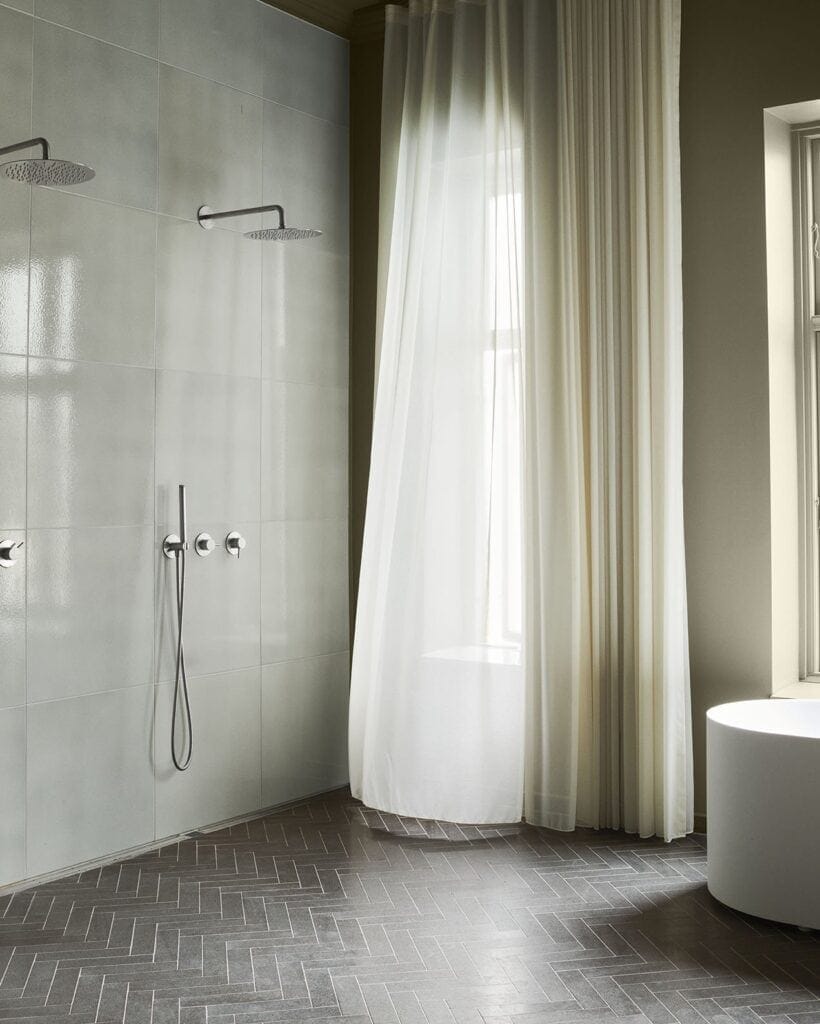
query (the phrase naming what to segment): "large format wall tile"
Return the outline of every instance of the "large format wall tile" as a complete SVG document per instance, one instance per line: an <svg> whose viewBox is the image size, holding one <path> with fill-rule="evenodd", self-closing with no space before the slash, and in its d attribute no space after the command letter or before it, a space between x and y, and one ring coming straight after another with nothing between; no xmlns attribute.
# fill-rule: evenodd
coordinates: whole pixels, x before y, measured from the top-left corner
<svg viewBox="0 0 820 1024"><path fill-rule="evenodd" d="M163 62L191 71L208 79L260 95L262 90L262 4L255 0L232 0L228 5L222 0L164 0L162 7L160 57Z"/></svg>
<svg viewBox="0 0 820 1024"><path fill-rule="evenodd" d="M170 735L174 688L170 684L157 687L155 735L156 761L156 836L163 837L253 811L260 807L260 675L258 667L248 670L190 679L189 683L194 744L192 761L187 771L180 773L173 767L170 751Z"/></svg>
<svg viewBox="0 0 820 1024"><path fill-rule="evenodd" d="M192 543L199 532L210 532L218 547L203 559L192 551L186 558L186 593L184 613L184 629L187 671L191 676L256 666L260 663L260 531L258 523L223 523L190 521L188 540ZM158 679L166 681L174 679L177 632L175 602L175 562L162 558L158 567L157 642ZM224 546L225 537L233 530L239 531L246 540L246 547L238 558L229 555ZM165 533L162 528L157 538L159 548ZM198 503L192 490L191 507Z"/></svg>
<svg viewBox="0 0 820 1024"><path fill-rule="evenodd" d="M259 465L260 447L259 381L246 378L163 371L157 374L157 423L156 458L157 523L177 526L177 488L180 483L188 484L188 510L191 517L203 522L250 522L259 520L260 482Z"/></svg>
<svg viewBox="0 0 820 1024"><path fill-rule="evenodd" d="M306 384L263 381L262 389L262 520L330 518L344 518L348 510L347 492L348 486L347 389Z"/></svg>
<svg viewBox="0 0 820 1024"><path fill-rule="evenodd" d="M157 55L159 23L159 0L82 0L36 0L34 13L39 17L100 39L152 57Z"/></svg>
<svg viewBox="0 0 820 1024"><path fill-rule="evenodd" d="M30 701L46 700L151 683L152 679L154 546L152 527L39 530L29 531L28 572L28 696Z"/></svg>
<svg viewBox="0 0 820 1024"><path fill-rule="evenodd" d="M153 467L154 371L136 368L31 358L29 362L28 441L28 526L33 527L130 525L148 524L152 521Z"/></svg>
<svg viewBox="0 0 820 1024"><path fill-rule="evenodd" d="M26 877L25 794L26 790L26 707L0 710L0 777L3 781L0 792L0 887Z"/></svg>
<svg viewBox="0 0 820 1024"><path fill-rule="evenodd" d="M26 407L27 397L26 366L27 362L24 356L0 355L0 465L2 469L2 483L0 487L0 523L8 527L24 528L26 520Z"/></svg>
<svg viewBox="0 0 820 1024"><path fill-rule="evenodd" d="M26 621L25 617L27 552L25 546L16 552L17 564L12 567L1 569L0 590L0 709L26 703ZM17 543L25 541L25 534L19 530L11 530L0 525L0 540L11 540Z"/></svg>
<svg viewBox="0 0 820 1024"><path fill-rule="evenodd" d="M284 662L262 668L261 715L262 803L270 806L344 785L348 782L347 723L349 684L349 653L344 652L324 657Z"/></svg>
<svg viewBox="0 0 820 1024"><path fill-rule="evenodd" d="M31 189L2 176L0 180L0 336L0 352L26 353L28 286L29 208ZM0 91L0 137L6 145L31 138L32 18L0 7L0 63L2 87ZM6 155L0 161L12 159Z"/></svg>
<svg viewBox="0 0 820 1024"><path fill-rule="evenodd" d="M346 424L348 357L347 43L251 0L0 0L0 144L45 134L55 156L87 163L97 171L93 181L67 190L34 189L0 178L0 537L27 541L14 568L0 571L0 773L0 884L71 866L186 829L253 811L262 805L260 661L280 663L265 675L266 804L343 783L348 631ZM197 743L191 771L181 776L168 767L173 658L173 564L162 558L161 539L177 527L177 484L189 485L190 534L207 529L220 547L205 560L189 554L185 628ZM290 224L321 227L321 238L276 246L244 240L241 232L276 219L254 214L204 232L196 223L197 206L225 209L282 202ZM221 547L229 529L240 529L248 543L238 561Z"/></svg>
<svg viewBox="0 0 820 1024"><path fill-rule="evenodd" d="M143 686L28 706L27 793L27 873L32 876L150 842L153 836L152 718L153 706L153 686Z"/></svg>
<svg viewBox="0 0 820 1024"><path fill-rule="evenodd" d="M324 234L305 243L317 250L347 255L349 245L348 205L346 200L348 185L348 133L346 128L310 116L304 113L266 101L264 105L264 163L263 184L266 201L279 203L284 206L288 223L293 226L319 228Z"/></svg>
<svg viewBox="0 0 820 1024"><path fill-rule="evenodd" d="M347 521L325 521L264 523L262 529L262 662L267 663L347 650L349 637Z"/></svg>
<svg viewBox="0 0 820 1024"><path fill-rule="evenodd" d="M229 374L251 377L260 374L260 332L261 245L232 231L220 230L205 231L197 224L160 216L158 229L157 328L157 365L163 368Z"/></svg>
<svg viewBox="0 0 820 1024"><path fill-rule="evenodd" d="M262 101L258 98L173 68L162 66L160 70L160 115L159 210L163 213L195 221L198 208L206 204L216 212L260 205L261 199ZM231 220L228 226L238 231L256 226L259 218Z"/></svg>
<svg viewBox="0 0 820 1024"><path fill-rule="evenodd" d="M89 164L96 172L96 177L73 191L144 209L156 208L158 67L154 60L39 20L35 22L33 117L36 133L48 137L54 156Z"/></svg>
<svg viewBox="0 0 820 1024"><path fill-rule="evenodd" d="M348 78L349 47L345 40L331 33L318 30L306 23L270 6L261 5L264 24L264 51L265 55L263 93L265 98L341 124L347 124L349 111Z"/></svg>
<svg viewBox="0 0 820 1024"><path fill-rule="evenodd" d="M152 367L154 359L154 298L156 219L154 214L46 189L35 189L33 197L31 259L30 354Z"/></svg>
<svg viewBox="0 0 820 1024"><path fill-rule="evenodd" d="M284 245L264 245L262 252L262 376L280 380L347 386L349 373L348 316L349 263L347 256L326 252L313 245L314 240L305 240Z"/></svg>

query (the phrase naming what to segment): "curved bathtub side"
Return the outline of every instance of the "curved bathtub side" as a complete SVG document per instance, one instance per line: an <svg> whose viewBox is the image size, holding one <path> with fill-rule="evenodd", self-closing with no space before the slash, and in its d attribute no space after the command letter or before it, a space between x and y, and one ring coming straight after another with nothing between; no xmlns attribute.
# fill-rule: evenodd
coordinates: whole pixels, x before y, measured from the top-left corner
<svg viewBox="0 0 820 1024"><path fill-rule="evenodd" d="M746 730L709 718L707 724L708 887L713 896L734 909L763 918L810 928L820 928L820 753L820 739Z"/></svg>

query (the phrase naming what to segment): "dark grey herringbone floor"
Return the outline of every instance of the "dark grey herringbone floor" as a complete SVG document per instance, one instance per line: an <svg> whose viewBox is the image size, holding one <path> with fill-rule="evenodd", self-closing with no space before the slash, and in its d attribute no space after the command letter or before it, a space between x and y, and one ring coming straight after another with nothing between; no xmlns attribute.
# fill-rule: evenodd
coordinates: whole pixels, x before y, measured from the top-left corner
<svg viewBox="0 0 820 1024"><path fill-rule="evenodd" d="M796 1024L820 1023L820 939L728 912L710 898L704 884L704 847L697 837L668 845L612 833L559 834L522 826L463 828L377 814L339 793L246 824L186 840L133 859L0 899L0 1020L182 1024L247 1024L340 1020L350 1024L555 1024L572 1022Z"/></svg>

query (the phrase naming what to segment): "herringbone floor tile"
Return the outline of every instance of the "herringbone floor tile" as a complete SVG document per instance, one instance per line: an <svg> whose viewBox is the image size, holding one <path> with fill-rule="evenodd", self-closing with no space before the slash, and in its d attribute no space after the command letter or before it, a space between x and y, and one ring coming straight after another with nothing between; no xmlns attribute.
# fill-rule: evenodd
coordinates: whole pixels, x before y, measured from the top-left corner
<svg viewBox="0 0 820 1024"><path fill-rule="evenodd" d="M705 889L705 846L695 837L667 845L610 832L555 833L523 826L465 827L378 814L339 792L229 829L193 836L136 858L0 898L0 1020L36 1024L251 1024L341 1021L345 1024L551 1024L622 1021L626 1024L820 1024L820 941L812 935L733 914L712 900Z"/></svg>

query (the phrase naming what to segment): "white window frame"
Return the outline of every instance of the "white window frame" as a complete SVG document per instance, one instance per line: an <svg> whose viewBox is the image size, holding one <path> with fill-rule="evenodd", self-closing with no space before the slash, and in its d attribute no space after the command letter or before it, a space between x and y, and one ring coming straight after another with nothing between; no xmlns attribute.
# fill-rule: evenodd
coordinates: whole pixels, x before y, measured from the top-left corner
<svg viewBox="0 0 820 1024"><path fill-rule="evenodd" d="M820 241L812 231L812 225L820 222L820 199L815 210L812 159L812 143L820 144L820 122L793 126L793 135L795 268L795 325L797 384L797 426L800 523L800 641L799 662L800 680L820 684L820 316L818 312L814 248Z"/></svg>

